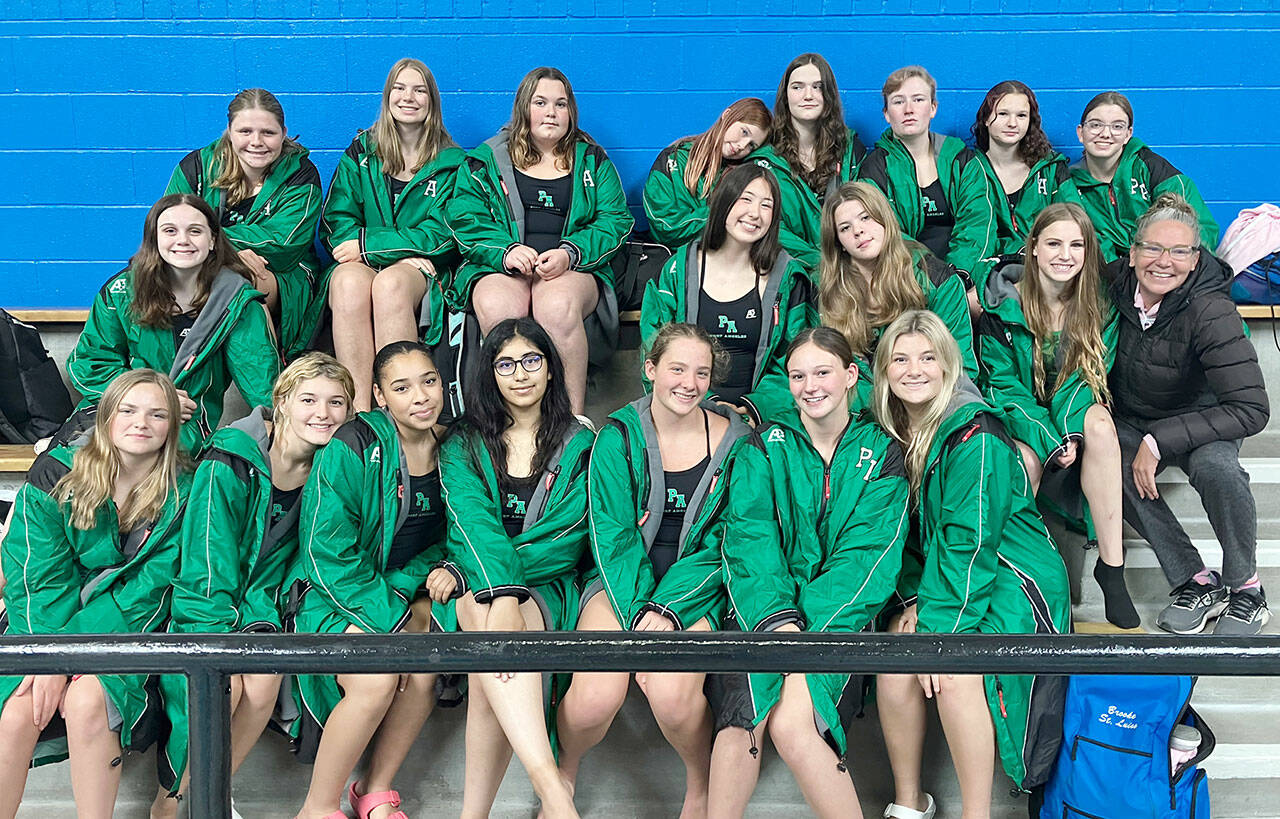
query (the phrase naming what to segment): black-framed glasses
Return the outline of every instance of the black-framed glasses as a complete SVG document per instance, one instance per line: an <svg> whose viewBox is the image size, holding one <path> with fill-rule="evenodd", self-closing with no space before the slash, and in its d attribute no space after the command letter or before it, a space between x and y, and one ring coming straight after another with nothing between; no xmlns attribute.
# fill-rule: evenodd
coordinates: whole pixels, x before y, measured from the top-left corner
<svg viewBox="0 0 1280 819"><path fill-rule="evenodd" d="M1167 247L1158 243L1145 241L1137 243L1137 248L1141 256L1148 259L1159 259L1166 251L1174 261L1184 262L1191 260L1199 248L1183 245Z"/></svg>
<svg viewBox="0 0 1280 819"><path fill-rule="evenodd" d="M541 369L544 363L544 356L539 353L527 353L518 360L507 357L496 359L493 365L494 370L499 376L507 377L514 374L517 364L527 373L534 373Z"/></svg>

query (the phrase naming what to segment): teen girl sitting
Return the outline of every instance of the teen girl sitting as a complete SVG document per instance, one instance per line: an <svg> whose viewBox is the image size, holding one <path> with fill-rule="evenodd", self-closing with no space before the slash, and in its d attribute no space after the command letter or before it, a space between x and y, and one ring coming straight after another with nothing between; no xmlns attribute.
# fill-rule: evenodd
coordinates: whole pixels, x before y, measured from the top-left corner
<svg viewBox="0 0 1280 819"><path fill-rule="evenodd" d="M153 205L144 222L142 243L125 270L110 278L95 298L87 321L67 364L68 378L82 396L81 410L98 403L110 383L121 373L140 366L168 373L178 390L180 404L181 442L191 452L198 452L219 424L225 392L233 381L249 406L269 404L272 385L280 365L268 314L262 304L262 294L250 285L250 273L235 253L210 206L192 194L168 194Z"/></svg>
<svg viewBox="0 0 1280 819"><path fill-rule="evenodd" d="M119 375L103 392L91 432L70 445L55 447L37 459L16 498L1 549L8 635L69 634L136 634L160 630L169 613L171 583L179 561L181 517L190 477L183 473L178 421L179 397L168 377L142 367ZM120 785L122 750L144 751L154 740L162 706L146 675L73 674L0 678L0 748L0 817L14 817L19 809L29 766L71 758L71 791L80 817L111 817Z"/></svg>
<svg viewBox="0 0 1280 819"><path fill-rule="evenodd" d="M988 90L971 127L977 149L975 157L987 175L992 190L997 196L994 211L996 222L996 254L1022 254L1027 231L1038 213L1051 203L1062 201L1079 201L1066 158L1054 150L1042 128L1040 110L1034 92L1019 80L1006 80Z"/></svg>
<svg viewBox="0 0 1280 819"><path fill-rule="evenodd" d="M214 142L185 156L173 173L165 192L199 195L216 211L218 221L251 274L253 286L266 295L266 304L278 323L280 348L288 358L307 348L313 336L325 289L313 245L321 208L321 181L307 150L287 136L283 109L274 95L259 87L239 92L228 106L226 130Z"/></svg>
<svg viewBox="0 0 1280 819"><path fill-rule="evenodd" d="M183 551L173 593L169 631L183 633L283 632L287 598L286 575L297 558L300 497L318 450L326 445L349 415L353 388L350 373L330 356L313 351L297 359L281 373L274 386L271 407L255 407L249 415L214 433L196 470L183 527ZM242 674L231 677L231 772L235 773L259 738L276 705L282 677L272 674ZM167 674L161 678L166 710L173 729L158 761L162 790L152 815L177 811L177 801L165 801L183 783L188 751L186 678Z"/></svg>
<svg viewBox="0 0 1280 819"><path fill-rule="evenodd" d="M988 259L996 250L995 193L976 155L958 138L931 133L930 126L937 112L936 82L921 66L908 66L891 73L882 89L885 118L889 125L859 168L859 176L874 183L889 198L903 234L925 245L934 255L949 262L969 278L969 285L981 284L990 266ZM977 304L971 297L971 306L976 312Z"/></svg>
<svg viewBox="0 0 1280 819"><path fill-rule="evenodd" d="M1037 510L1032 488L1014 445L992 409L960 375L960 354L944 324L932 312L915 310L902 314L885 332L875 356L874 411L881 425L905 447L907 471L918 514L919 554L908 552L899 589L907 607L890 618L890 631L940 633L1053 634L1070 630L1070 602L1066 570ZM966 819L989 817L995 751L1016 787L1027 788L1044 782L1056 753L1055 740L1036 731L1043 709L1060 707L1058 678L1000 675L881 675L877 677L877 705L894 778L895 798L884 815L903 819L934 816L934 800L920 787L926 699L935 697L957 775Z"/></svg>
<svg viewBox="0 0 1280 819"><path fill-rule="evenodd" d="M1115 356L1116 316L1102 285L1097 237L1085 212L1077 204L1051 204L1037 216L1027 239L1023 264L1006 264L993 271L984 292L984 312L979 320L982 375L985 397L1001 411L1041 499L1048 501L1071 520L1088 517L1088 528L1100 547L1094 575L1103 590L1107 620L1122 628L1136 628L1140 622L1124 584L1120 449L1111 412L1107 376ZM1080 495L1087 501L1087 512L1081 508ZM1051 480L1042 485L1041 474L1047 474Z"/></svg>
<svg viewBox="0 0 1280 819"><path fill-rule="evenodd" d="M859 632L871 624L895 590L908 529L908 486L901 447L872 421L851 416L847 405L859 371L844 335L830 327L804 330L789 347L786 364L794 407L758 433L760 446L745 448L729 489L729 536L723 541L724 577L738 628L753 631ZM738 674L712 676L710 686L718 730L712 757L710 815L742 817L759 775L758 739L767 731L801 788L810 810L819 817L861 816L853 783L846 769L847 732L861 694L862 677L843 674Z"/></svg>
<svg viewBox="0 0 1280 819"><path fill-rule="evenodd" d="M979 371L973 353L971 320L965 282L954 267L940 260L917 242L904 240L888 199L870 182L861 181L844 184L824 203L822 225L822 257L818 302L822 322L841 331L860 363L861 375L855 389L855 408L870 408L871 362L884 329L906 310L928 309L938 315L958 342L966 375L975 379Z"/></svg>
<svg viewBox="0 0 1280 819"><path fill-rule="evenodd" d="M737 455L750 444L750 428L726 407L703 399L718 369L713 341L704 330L688 323L664 326L649 347L644 370L654 391L613 413L599 434L590 457L588 482L590 543L596 568L587 578L578 630L707 631L718 628L725 611L720 548L727 526L722 507ZM640 673L635 676L663 733L681 757L687 774L683 816L705 815L713 721L703 691L704 673ZM630 676L625 673L576 673L558 713L561 770L573 783L584 754L603 738L626 697Z"/></svg>
<svg viewBox="0 0 1280 819"><path fill-rule="evenodd" d="M723 111L711 127L700 135L679 139L661 152L649 172L643 191L643 204L653 239L671 248L679 248L703 234L708 216L707 199L724 171L745 160L765 144L769 136L772 118L764 103L756 98L745 98L735 102Z"/></svg>
<svg viewBox="0 0 1280 819"><path fill-rule="evenodd" d="M648 282L641 313L641 340L645 348L652 344L661 327L672 321L691 323L703 328L729 355L728 372L716 383L713 398L757 424L790 405L781 357L785 347L803 329L817 324L811 286L800 265L779 247L778 186L772 173L756 164L743 164L726 173L711 195L707 226L701 239L676 252L658 279Z"/></svg>
<svg viewBox="0 0 1280 819"><path fill-rule="evenodd" d="M1195 212L1200 225L1199 243L1210 248L1216 247L1219 230L1194 182L1133 135L1134 116L1131 104L1123 94L1110 91L1097 94L1085 107L1075 133L1084 149L1082 159L1071 167L1072 178L1085 208L1098 232L1104 263L1128 255L1139 219L1162 193L1174 193L1186 200Z"/></svg>
<svg viewBox="0 0 1280 819"><path fill-rule="evenodd" d="M449 551L458 561L473 597L459 601L459 625L467 631L563 630L576 623L578 603L577 567L587 547L587 461L595 435L570 413L561 360L546 332L530 318L504 320L486 336L468 387L471 393L466 416L442 447L440 457L443 497L449 518ZM559 774L548 733L550 691L544 691L543 674L470 674L467 726L467 770L462 815L488 816L513 750L524 766L548 816L575 816L571 793Z"/></svg>
<svg viewBox="0 0 1280 819"><path fill-rule="evenodd" d="M453 628L453 606L448 602L463 591L460 573L444 560L446 527L437 466L438 441L444 430L436 421L444 401L439 374L426 349L416 342L400 341L380 349L373 362L374 387L380 410L362 413L341 427L317 458L301 497L299 559L292 575L300 580L295 630L300 633L399 633ZM399 795L391 785L434 704L435 674L385 675L343 674L298 677L302 716L296 733L306 738L308 721L323 727L300 819L340 819L339 801L346 781L368 748L368 770L348 788L348 799L360 819L404 819Z"/></svg>
<svg viewBox="0 0 1280 819"><path fill-rule="evenodd" d="M584 411L589 350L610 351L617 328L617 309L609 261L627 239L633 224L618 174L602 148L579 128L577 105L568 79L556 68L539 67L529 72L519 84L509 125L470 153L449 204L450 225L465 261L456 273L452 289L455 303L473 308L484 335L505 318L531 316L547 330L564 361L571 408L576 415Z"/></svg>
<svg viewBox="0 0 1280 819"><path fill-rule="evenodd" d="M318 234L336 262L329 273L328 302L333 314L333 340L336 357L350 369L356 385L354 409L361 412L370 408L374 351L394 341L415 339L418 335L417 313L427 294L443 308L443 289L458 258L445 213L457 170L466 155L453 141L443 123L440 93L431 71L417 59L403 58L394 64L384 84L380 113L373 126L356 137L339 160L326 200Z"/></svg>

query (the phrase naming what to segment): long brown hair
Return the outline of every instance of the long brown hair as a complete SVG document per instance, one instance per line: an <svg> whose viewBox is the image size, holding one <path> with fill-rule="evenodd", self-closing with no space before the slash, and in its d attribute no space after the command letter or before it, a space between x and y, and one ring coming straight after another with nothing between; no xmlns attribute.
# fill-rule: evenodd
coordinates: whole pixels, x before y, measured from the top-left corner
<svg viewBox="0 0 1280 819"><path fill-rule="evenodd" d="M697 194L700 183L704 195L711 189L720 171L723 160L722 147L728 128L736 122L743 122L763 129L767 140L772 124L772 118L763 101L754 97L737 100L722 112L710 129L692 138L692 142L683 177L684 184L691 193ZM687 136L675 144L691 140Z"/></svg>
<svg viewBox="0 0 1280 819"><path fill-rule="evenodd" d="M202 198L193 194L177 193L164 196L151 207L144 221L142 243L129 262L129 276L133 292L131 318L143 327L170 328L176 307L172 287L172 273L162 259L158 249L158 221L163 212L178 205L188 205L200 212L208 225L212 241L211 251L196 275L197 290L193 306L198 311L206 303L212 282L221 269L228 268L252 283L251 274L229 242L213 210Z"/></svg>
<svg viewBox="0 0 1280 819"><path fill-rule="evenodd" d="M251 88L240 91L227 106L227 127L219 141L217 149L217 162L218 174L210 185L224 190L227 202L236 203L248 198L252 191L252 187L237 156L232 148L229 136L229 130L236 115L242 111L258 109L266 112L276 119L284 136L280 156L276 162L287 154L302 150L298 143L287 136L284 113L281 105L274 95L262 88ZM274 162L263 173L264 178L270 175Z"/></svg>
<svg viewBox="0 0 1280 819"><path fill-rule="evenodd" d="M565 91L569 115L568 127L564 136L558 141L553 150L557 166L566 171L572 168L575 144L580 141L591 141L590 137L578 127L579 119L575 96L568 78L557 68L544 66L533 69L521 80L516 93L511 117L508 149L514 164L517 168L527 168L541 160L541 154L533 144L529 119L529 111L538 82L544 79L562 82Z"/></svg>
<svg viewBox="0 0 1280 819"><path fill-rule="evenodd" d="M1133 129L1134 121L1133 108L1127 97L1119 92L1113 91L1106 91L1098 94L1089 101L1083 109L1080 119L1080 124L1083 125L1093 110L1103 105L1115 105L1124 111L1128 119L1129 127Z"/></svg>
<svg viewBox="0 0 1280 819"><path fill-rule="evenodd" d="M1103 318L1107 313L1105 298L1101 281L1101 256L1096 232L1087 214L1076 203L1054 203L1042 210L1034 222L1027 240L1023 274L1017 285L1024 316L1034 339L1033 366L1034 391L1037 399L1046 403L1064 379L1077 370L1102 403L1110 403L1107 381L1106 350L1102 340ZM1044 350L1051 348L1053 328L1049 299L1040 281L1039 262L1033 250L1043 232L1053 224L1066 221L1072 222L1079 228L1084 240L1084 257L1082 270L1064 289L1062 297L1066 306L1061 341L1067 347L1055 384L1045 384Z"/></svg>
<svg viewBox="0 0 1280 819"><path fill-rule="evenodd" d="M792 60L782 76L775 96L773 142L776 153L789 163L793 172L817 193L823 191L837 170L847 145L848 129L844 122L841 102L834 74L828 62L818 53L804 53ZM805 170L799 156L799 136L790 115L787 92L792 72L805 65L813 65L818 69L822 86L823 110L815 138L814 167L812 171Z"/></svg>
<svg viewBox="0 0 1280 819"><path fill-rule="evenodd" d="M432 160L453 141L443 123L441 105L441 96L434 76L422 61L408 57L398 60L392 67L384 84L379 115L369 131L373 146L386 174L394 176L406 170L400 136L390 109L389 98L397 77L405 69L412 69L421 75L429 96L429 110L415 146L417 165L407 170L415 173Z"/></svg>
<svg viewBox="0 0 1280 819"><path fill-rule="evenodd" d="M751 245L749 256L753 268L757 275L767 275L773 268L781 251L779 237L781 218L781 203L779 187L775 176L770 169L751 163L736 166L728 171L714 187L708 201L708 220L702 235L703 248L708 251L718 250L723 246L727 233L727 220L730 211L748 185L758 179L763 179L768 187L773 201L773 209L770 222L764 233Z"/></svg>
<svg viewBox="0 0 1280 819"><path fill-rule="evenodd" d="M978 149L986 153L990 145L990 135L988 123L1003 97L1012 94L1021 94L1028 100L1029 112L1027 133L1017 146L1017 156L1030 167L1054 152L1052 146L1042 127L1042 120L1036 96L1028 86L1017 80L1007 80L999 83L988 91L977 112L971 131Z"/></svg>
<svg viewBox="0 0 1280 819"><path fill-rule="evenodd" d="M871 348L873 331L888 324L907 310L926 308L926 296L915 276L912 252L903 238L895 215L886 197L870 182L856 181L844 183L824 203L821 220L821 255L818 302L822 323L842 331L856 355L866 356ZM835 221L835 211L846 202L860 202L872 219L885 228L881 252L875 262L869 282L839 241Z"/></svg>
<svg viewBox="0 0 1280 819"><path fill-rule="evenodd" d="M124 371L109 384L99 403L92 432L88 441L76 454L70 471L57 482L50 495L60 504L70 504L72 526L83 531L94 528L98 510L112 498L121 465L119 454L111 439L110 427L126 394L138 384L154 384L162 390L170 423L164 444L151 470L132 490L118 510L120 529L127 532L143 521L154 521L159 515L169 493L176 490L178 474L186 465L179 443L181 425L179 400L176 389L167 375L145 368Z"/></svg>

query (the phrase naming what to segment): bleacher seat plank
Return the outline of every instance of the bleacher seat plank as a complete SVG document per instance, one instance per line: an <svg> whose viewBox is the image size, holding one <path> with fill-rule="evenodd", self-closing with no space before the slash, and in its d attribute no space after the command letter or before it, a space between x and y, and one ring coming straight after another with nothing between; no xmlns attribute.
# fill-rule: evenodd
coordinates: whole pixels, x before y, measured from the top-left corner
<svg viewBox="0 0 1280 819"><path fill-rule="evenodd" d="M89 315L89 309L8 309L9 313L19 320L31 324L47 324L64 323L85 324Z"/></svg>
<svg viewBox="0 0 1280 819"><path fill-rule="evenodd" d="M35 458L31 445L22 444L12 445L0 445L0 473L26 473L30 467Z"/></svg>

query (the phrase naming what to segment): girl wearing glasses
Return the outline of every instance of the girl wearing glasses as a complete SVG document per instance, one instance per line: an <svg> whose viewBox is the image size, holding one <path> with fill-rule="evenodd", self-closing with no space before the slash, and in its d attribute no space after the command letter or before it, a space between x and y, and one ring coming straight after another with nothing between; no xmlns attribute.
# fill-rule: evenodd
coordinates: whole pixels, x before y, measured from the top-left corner
<svg viewBox="0 0 1280 819"><path fill-rule="evenodd" d="M672 321L700 325L729 354L728 372L716 383L713 398L756 424L790 405L782 354L790 340L804 328L817 324L811 286L801 266L779 247L779 188L772 172L751 162L731 169L716 186L709 201L709 218L701 239L678 251L666 264L660 277L647 283L642 309L641 336L643 346L650 347L661 327Z"/></svg>
<svg viewBox="0 0 1280 819"><path fill-rule="evenodd" d="M572 627L577 618L576 568L587 546L587 460L595 435L571 414L561 360L546 331L531 318L505 319L486 335L470 381L466 415L440 449L441 488L449 523L448 550L459 563L471 592L457 603L459 624L466 631L558 630ZM558 770L549 735L546 703L559 698L544 689L544 676L536 673L470 674L463 816L488 816L513 751L520 758L548 817L575 816L572 795Z"/></svg>
<svg viewBox="0 0 1280 819"><path fill-rule="evenodd" d="M577 628L586 631L708 631L719 628L726 609L720 544L727 535L726 494L739 453L751 444L751 430L733 412L704 398L720 365L712 338L702 328L687 323L666 325L650 343L644 367L654 391L614 412L598 436L589 458L589 540L596 569L588 576ZM713 720L703 691L704 673L639 673L635 676L663 733L681 757L687 775L683 816L706 815ZM601 741L626 698L630 676L625 673L576 673L558 713L561 768L571 782L576 779L584 753Z"/></svg>
<svg viewBox="0 0 1280 819"><path fill-rule="evenodd" d="M1211 248L1217 245L1218 229L1193 181L1133 135L1133 109L1128 99L1118 92L1108 91L1097 95L1086 105L1076 132L1084 151L1081 161L1072 166L1072 177L1085 208L1098 232L1103 259L1107 263L1128 254L1138 220L1162 192L1176 193L1192 206L1200 222L1199 243Z"/></svg>
<svg viewBox="0 0 1280 819"><path fill-rule="evenodd" d="M1041 116L1035 93L1027 86L1018 80L1006 80L990 89L979 108L971 129L978 149L976 157L986 173L993 190L1005 198L995 209L996 223L996 251L1001 254L1019 254L1023 251L1027 232L1038 213L1053 201L1078 201L1066 158L1053 149L1041 126Z"/></svg>
<svg viewBox="0 0 1280 819"><path fill-rule="evenodd" d="M933 133L930 126L937 112L936 82L922 66L908 66L891 73L882 87L884 117L889 125L860 167L859 176L874 183L890 200L903 235L924 245L936 256L953 265L967 277L969 288L983 283L990 264L986 261L996 250L995 193L976 155L958 138ZM976 297L970 297L971 309L977 310Z"/></svg>
<svg viewBox="0 0 1280 819"><path fill-rule="evenodd" d="M1099 558L1093 573L1103 592L1107 620L1121 628L1136 628L1141 622L1126 589L1124 577L1120 451L1111 411L1107 375L1112 365L1117 330L1114 311L1103 287L1096 233L1081 206L1059 202L1044 209L1032 225L1022 262L1005 264L993 271L984 292L984 311L978 321L983 391L994 406L1003 410L1009 433L1015 438L1042 507L1049 506L1069 520L1086 520L1089 534L1099 544Z"/></svg>
<svg viewBox="0 0 1280 819"><path fill-rule="evenodd" d="M752 156L768 140L772 119L763 101L757 98L745 98L735 102L722 112L711 128L699 135L678 140L659 155L648 175L643 192L643 206L649 220L650 232L655 240L671 248L678 248L697 238L704 230L708 216L707 201L713 187L725 171Z"/></svg>

